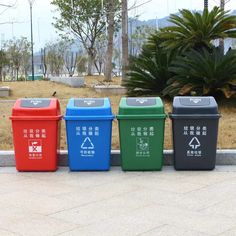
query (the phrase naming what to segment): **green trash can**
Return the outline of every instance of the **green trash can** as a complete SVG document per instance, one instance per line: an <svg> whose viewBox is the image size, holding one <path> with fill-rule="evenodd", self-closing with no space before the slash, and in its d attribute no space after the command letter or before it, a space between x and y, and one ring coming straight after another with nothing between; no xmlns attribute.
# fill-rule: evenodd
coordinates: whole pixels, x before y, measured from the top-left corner
<svg viewBox="0 0 236 236"><path fill-rule="evenodd" d="M121 159L122 169L125 171L144 171L161 170L163 163L163 154L164 132L165 119L166 117L162 100L158 97L151 97L149 98L122 98L120 102L119 108L119 112L117 118L119 122L120 145L121 153Z"/></svg>

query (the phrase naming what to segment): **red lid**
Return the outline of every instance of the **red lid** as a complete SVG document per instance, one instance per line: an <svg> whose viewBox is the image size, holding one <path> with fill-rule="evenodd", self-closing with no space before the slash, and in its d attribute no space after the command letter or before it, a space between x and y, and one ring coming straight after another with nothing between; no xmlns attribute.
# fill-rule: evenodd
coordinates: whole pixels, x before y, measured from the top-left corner
<svg viewBox="0 0 236 236"><path fill-rule="evenodd" d="M29 99L18 99L12 109L12 115L10 118L12 119L20 117L23 118L29 117L29 118L33 116L33 118L41 117L47 117L56 118L61 117L60 106L58 99L54 98L31 98Z"/></svg>

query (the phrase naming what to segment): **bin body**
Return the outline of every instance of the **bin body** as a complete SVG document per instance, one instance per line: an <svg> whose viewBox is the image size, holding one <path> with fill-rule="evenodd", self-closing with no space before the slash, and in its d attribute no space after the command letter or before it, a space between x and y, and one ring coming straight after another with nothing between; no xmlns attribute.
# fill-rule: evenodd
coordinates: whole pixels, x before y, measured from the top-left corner
<svg viewBox="0 0 236 236"><path fill-rule="evenodd" d="M66 114L65 118L66 122L67 138L68 149L69 167L71 171L105 171L110 169L111 136L112 132L112 122L114 118L112 114L110 102L108 98L102 98L96 99L90 98L82 99L75 99L71 98L67 106Z"/></svg>
<svg viewBox="0 0 236 236"><path fill-rule="evenodd" d="M57 168L57 155L59 147L60 129L60 119L61 121L60 106L57 99L18 99L15 104L12 110L12 116L9 118L12 120L13 138L14 148L15 152L16 168L19 171L55 171Z"/></svg>
<svg viewBox="0 0 236 236"><path fill-rule="evenodd" d="M120 102L118 119L119 123L120 144L122 169L125 171L136 171L161 170L163 163L163 150L164 134L165 116L163 104L160 98L122 98Z"/></svg>
<svg viewBox="0 0 236 236"><path fill-rule="evenodd" d="M173 145L174 147L174 166L176 170L211 170L215 168L217 144L218 126L220 116L218 112L218 105L213 97L175 97L173 104L173 111L170 116L172 120Z"/></svg>

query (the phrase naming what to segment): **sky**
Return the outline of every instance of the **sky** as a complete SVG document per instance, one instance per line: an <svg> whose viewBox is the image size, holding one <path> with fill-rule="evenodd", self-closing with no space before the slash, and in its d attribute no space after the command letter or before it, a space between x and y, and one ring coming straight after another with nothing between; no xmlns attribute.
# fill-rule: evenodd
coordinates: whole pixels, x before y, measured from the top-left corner
<svg viewBox="0 0 236 236"><path fill-rule="evenodd" d="M7 40L14 38L18 38L22 36L26 37L30 40L30 13L28 0L0 0L0 41L1 45ZM180 9L185 8L193 10L202 10L203 6L203 0L128 0L129 9L129 18L138 15L140 20L157 19L163 18L171 13L176 13ZM44 46L46 42L54 40L58 38L56 31L52 24L54 22L53 17L56 14L54 6L50 5L50 0L34 0L33 9L33 30L35 50L39 50ZM226 10L236 10L236 0L230 0L226 6ZM209 0L209 7L211 8L215 5L219 5L219 0ZM8 8L1 6L1 4L14 5L14 7Z"/></svg>

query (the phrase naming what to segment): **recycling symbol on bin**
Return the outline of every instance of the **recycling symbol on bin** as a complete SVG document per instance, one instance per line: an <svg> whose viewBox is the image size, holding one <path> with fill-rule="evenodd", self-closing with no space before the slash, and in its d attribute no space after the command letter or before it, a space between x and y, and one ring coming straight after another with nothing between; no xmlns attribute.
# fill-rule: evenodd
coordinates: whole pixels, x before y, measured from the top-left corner
<svg viewBox="0 0 236 236"><path fill-rule="evenodd" d="M201 144L197 137L193 137L190 142L189 145L192 149L196 149L200 147L201 145Z"/></svg>
<svg viewBox="0 0 236 236"><path fill-rule="evenodd" d="M81 146L82 149L94 149L94 145L89 137L86 137Z"/></svg>

